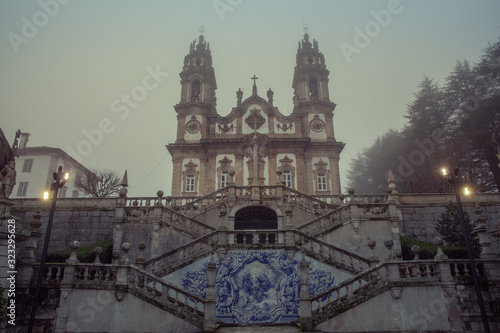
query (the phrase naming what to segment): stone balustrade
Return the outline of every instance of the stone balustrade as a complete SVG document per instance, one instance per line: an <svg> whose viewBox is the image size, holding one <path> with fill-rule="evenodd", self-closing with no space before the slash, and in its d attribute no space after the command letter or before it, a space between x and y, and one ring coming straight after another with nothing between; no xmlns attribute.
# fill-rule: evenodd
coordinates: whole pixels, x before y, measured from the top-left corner
<svg viewBox="0 0 500 333"><path fill-rule="evenodd" d="M83 284L92 285L98 284L102 285L104 284L108 284L112 285L116 281L118 268L116 266L88 264L78 264L75 268L74 276L77 283L81 285Z"/></svg>
<svg viewBox="0 0 500 333"><path fill-rule="evenodd" d="M282 247L284 245L285 233L287 231L279 230L233 230L227 232L227 242L230 248L254 248L265 249Z"/></svg>
<svg viewBox="0 0 500 333"><path fill-rule="evenodd" d="M297 250L306 255L317 260L331 265L343 270L356 274L370 268L370 261L360 256L354 254L310 236L304 233L298 231L294 231L294 240Z"/></svg>
<svg viewBox="0 0 500 333"><path fill-rule="evenodd" d="M429 278L433 279L435 278L439 278L439 273L438 264L435 262L430 262L427 260L415 260L399 263L399 274L402 279L415 278Z"/></svg>
<svg viewBox="0 0 500 333"><path fill-rule="evenodd" d="M195 240L185 245L157 257L151 259L145 262L145 268L153 267L151 269L157 276L164 276L172 272L188 265L208 255L213 250L217 240L218 232L211 232L211 233Z"/></svg>
<svg viewBox="0 0 500 333"><path fill-rule="evenodd" d="M472 273L470 264L468 260L449 260L451 274L455 281L462 281L467 280L472 281ZM485 277L484 261L476 259L475 264L478 277Z"/></svg>
<svg viewBox="0 0 500 333"><path fill-rule="evenodd" d="M205 300L169 284L155 276L132 265L130 265L128 291L155 305L168 310L171 313L190 322L195 325L201 328L203 324L203 321L205 308L204 304Z"/></svg>

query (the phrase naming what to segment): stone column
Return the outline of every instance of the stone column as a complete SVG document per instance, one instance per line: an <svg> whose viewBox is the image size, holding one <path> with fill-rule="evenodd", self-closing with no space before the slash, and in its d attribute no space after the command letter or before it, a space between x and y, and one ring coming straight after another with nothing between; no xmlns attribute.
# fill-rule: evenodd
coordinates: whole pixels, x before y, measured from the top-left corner
<svg viewBox="0 0 500 333"><path fill-rule="evenodd" d="M72 293L75 273L76 268L79 262L76 256L76 250L80 247L80 243L78 241L74 241L69 245L72 250L71 256L66 260L66 264L67 264L64 268L64 273L62 281L61 280L60 291L59 306L56 315L56 321L54 331L56 333L63 333L67 332L68 320Z"/></svg>
<svg viewBox="0 0 500 333"><path fill-rule="evenodd" d="M332 195L340 195L341 193L340 175L339 170L339 158L338 154L331 154L328 156L329 160L331 177L331 191Z"/></svg>
<svg viewBox="0 0 500 333"><path fill-rule="evenodd" d="M182 189L181 190L182 182L182 166L183 158L182 156L174 155L172 159L173 165L172 190L171 188L171 190L172 196L176 197L181 195Z"/></svg>
<svg viewBox="0 0 500 333"><path fill-rule="evenodd" d="M301 331L312 331L313 327L312 316L312 299L310 295L307 287L309 274L309 268L308 264L305 260L304 256L302 256L302 260L299 264L299 275L301 286L300 290L299 307L299 320L301 328L300 327Z"/></svg>
<svg viewBox="0 0 500 333"><path fill-rule="evenodd" d="M476 216L475 218L476 226L473 231L474 233L478 234L480 244L481 248L480 259L494 259L496 256L494 252L490 248L491 242L488 235L486 231L486 223L487 218L482 215L483 210L478 203L475 207L475 212Z"/></svg>
<svg viewBox="0 0 500 333"><path fill-rule="evenodd" d="M199 193L199 195L203 196L208 194L214 192L216 188L216 161L217 153L215 152L208 152L207 154L206 165L204 172L205 172L205 188L203 193Z"/></svg>
<svg viewBox="0 0 500 333"><path fill-rule="evenodd" d="M268 169L268 176L267 176L269 180L267 184L272 185L276 184L276 169L277 171L276 159L277 155L276 150L273 149L268 152L268 164L269 162Z"/></svg>
<svg viewBox="0 0 500 333"><path fill-rule="evenodd" d="M212 256L206 270L207 280L208 289L205 297L205 301L204 318L203 327L204 331L214 331L216 326L216 297L215 290L214 286L216 281L217 269L213 256Z"/></svg>
<svg viewBox="0 0 500 333"><path fill-rule="evenodd" d="M306 185L307 183L307 189L305 192L309 195L313 195L315 194L314 181L313 182L314 177L313 173L312 156L306 155L305 156L305 165L304 176L307 180Z"/></svg>
<svg viewBox="0 0 500 333"><path fill-rule="evenodd" d="M309 182L310 184L310 177L311 177L307 171L306 170L305 156L301 148L301 151L295 153L296 163L297 168L296 169L297 190L306 193L307 191L307 186Z"/></svg>
<svg viewBox="0 0 500 333"><path fill-rule="evenodd" d="M236 186L244 186L244 155L242 154L237 154L235 155L236 163L235 175L235 179L234 181Z"/></svg>

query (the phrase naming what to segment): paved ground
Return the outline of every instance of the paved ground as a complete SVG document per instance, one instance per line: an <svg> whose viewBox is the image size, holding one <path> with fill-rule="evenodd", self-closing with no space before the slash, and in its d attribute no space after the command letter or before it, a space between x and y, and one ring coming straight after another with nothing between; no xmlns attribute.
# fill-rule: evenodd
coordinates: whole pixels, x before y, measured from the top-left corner
<svg viewBox="0 0 500 333"><path fill-rule="evenodd" d="M252 326L250 327L221 327L215 332L220 333L253 333L257 332L264 333L297 333L301 331L298 327L290 326Z"/></svg>

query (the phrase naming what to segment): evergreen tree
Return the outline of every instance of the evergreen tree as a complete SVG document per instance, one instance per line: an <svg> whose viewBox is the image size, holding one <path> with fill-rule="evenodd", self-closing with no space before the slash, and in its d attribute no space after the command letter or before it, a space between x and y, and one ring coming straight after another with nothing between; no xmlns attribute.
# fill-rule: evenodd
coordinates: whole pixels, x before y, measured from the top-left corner
<svg viewBox="0 0 500 333"><path fill-rule="evenodd" d="M465 237L462 229L458 206L450 202L450 204L446 207L446 211L439 216L436 226L436 230L449 245L460 247L466 247ZM479 240L477 234L473 233L473 229L475 228L475 223L472 223L468 214L464 211L467 232L469 236L471 247L474 257L478 257L480 253L480 249Z"/></svg>

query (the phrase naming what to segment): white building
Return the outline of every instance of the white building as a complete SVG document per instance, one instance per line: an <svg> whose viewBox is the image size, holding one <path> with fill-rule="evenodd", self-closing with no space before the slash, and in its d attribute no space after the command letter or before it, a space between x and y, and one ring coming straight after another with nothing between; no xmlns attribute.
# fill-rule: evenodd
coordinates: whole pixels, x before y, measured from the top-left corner
<svg viewBox="0 0 500 333"><path fill-rule="evenodd" d="M76 181L87 174L88 169L74 159L62 150L58 148L48 147L43 146L37 147L26 147L30 134L28 133L22 133L19 145L16 151L16 170L17 174L16 183L11 194L10 198L14 199L19 198L42 198L43 192L50 188L53 181L53 172L57 171L59 166L63 166L63 172L70 172L70 178L66 183L59 191L59 198L68 198L82 196L83 192L78 190L75 186Z"/></svg>

